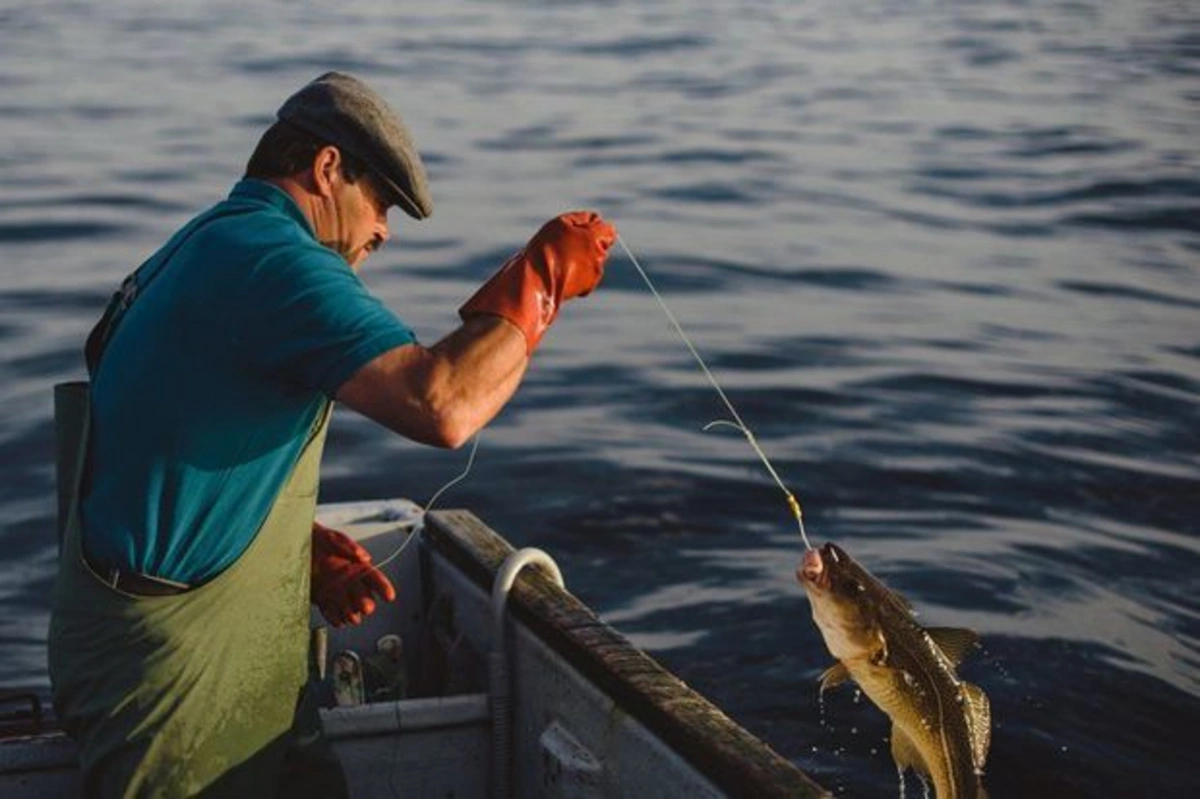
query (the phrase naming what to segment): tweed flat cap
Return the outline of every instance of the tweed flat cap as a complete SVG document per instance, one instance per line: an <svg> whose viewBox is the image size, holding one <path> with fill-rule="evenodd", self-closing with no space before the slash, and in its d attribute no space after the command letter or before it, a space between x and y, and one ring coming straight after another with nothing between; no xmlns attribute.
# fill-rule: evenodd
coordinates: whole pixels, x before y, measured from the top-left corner
<svg viewBox="0 0 1200 799"><path fill-rule="evenodd" d="M346 73L330 72L315 79L287 99L277 113L279 119L293 124L357 157L385 182L395 195L390 200L416 219L424 219L432 214L433 205L424 167L411 137L398 114L391 109L382 98L362 81Z"/></svg>

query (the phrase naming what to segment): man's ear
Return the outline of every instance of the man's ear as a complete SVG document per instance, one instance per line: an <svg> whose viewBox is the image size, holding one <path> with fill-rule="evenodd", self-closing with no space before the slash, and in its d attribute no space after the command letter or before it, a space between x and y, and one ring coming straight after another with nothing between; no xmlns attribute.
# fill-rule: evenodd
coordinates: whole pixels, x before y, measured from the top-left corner
<svg viewBox="0 0 1200 799"><path fill-rule="evenodd" d="M339 150L331 145L325 145L314 155L312 170L315 192L324 197L332 197L334 185L336 179L340 174L340 167L341 155Z"/></svg>

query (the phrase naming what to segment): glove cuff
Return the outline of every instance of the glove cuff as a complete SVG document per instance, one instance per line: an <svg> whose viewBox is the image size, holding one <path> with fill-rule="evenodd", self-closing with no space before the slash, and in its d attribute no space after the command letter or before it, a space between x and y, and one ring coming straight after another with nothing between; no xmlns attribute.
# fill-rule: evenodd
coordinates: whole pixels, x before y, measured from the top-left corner
<svg viewBox="0 0 1200 799"><path fill-rule="evenodd" d="M526 338L526 354L531 356L558 313L558 302L552 289L534 266L523 249L509 259L459 310L460 317L465 320L480 314L489 314L502 317L516 326Z"/></svg>

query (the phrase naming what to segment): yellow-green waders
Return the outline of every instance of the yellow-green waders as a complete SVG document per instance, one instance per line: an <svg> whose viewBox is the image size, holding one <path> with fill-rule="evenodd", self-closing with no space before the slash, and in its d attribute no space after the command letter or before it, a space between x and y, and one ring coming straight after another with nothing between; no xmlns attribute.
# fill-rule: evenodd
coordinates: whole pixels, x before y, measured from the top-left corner
<svg viewBox="0 0 1200 799"><path fill-rule="evenodd" d="M230 567L209 581L177 595L137 596L112 588L84 561L80 533L80 487L88 447L89 421L83 414L70 487L50 633L50 671L57 714L79 745L87 796L345 796L343 774L322 734L312 691L305 690L308 674L311 527L315 508L319 463L330 412L325 406L291 474L249 547Z"/></svg>

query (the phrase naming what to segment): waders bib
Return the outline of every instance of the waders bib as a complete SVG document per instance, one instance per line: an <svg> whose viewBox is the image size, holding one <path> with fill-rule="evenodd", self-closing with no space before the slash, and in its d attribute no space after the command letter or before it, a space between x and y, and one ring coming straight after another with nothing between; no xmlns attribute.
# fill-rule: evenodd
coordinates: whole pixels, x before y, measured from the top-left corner
<svg viewBox="0 0 1200 799"><path fill-rule="evenodd" d="M261 528L246 551L230 567L210 581L178 595L135 597L108 586L82 558L79 512L80 472L77 468L65 529L50 632L50 668L56 709L66 729L79 741L86 789L89 794L140 796L268 796L274 792L297 712L307 676L311 527L315 506L319 462L329 416L327 406ZM77 463L83 464L87 440L86 421Z"/></svg>
<svg viewBox="0 0 1200 799"><path fill-rule="evenodd" d="M316 504L319 465L330 413L330 403L318 414L298 460L249 546L234 563L211 580L177 595L137 596L112 587L93 571L82 555L80 508L90 437L89 386L81 382L57 388L67 424L59 426L75 440L62 442L60 475L68 489L59 502L65 514L49 638L49 663L55 707L64 727L78 742L87 796L196 796L265 797L275 795L344 796L343 774L323 740L313 692L304 690L308 675L311 528ZM115 299L89 345L89 367L93 369L106 341L136 292ZM169 253L140 268L143 288L169 258ZM297 784L280 787L281 771L294 776Z"/></svg>

